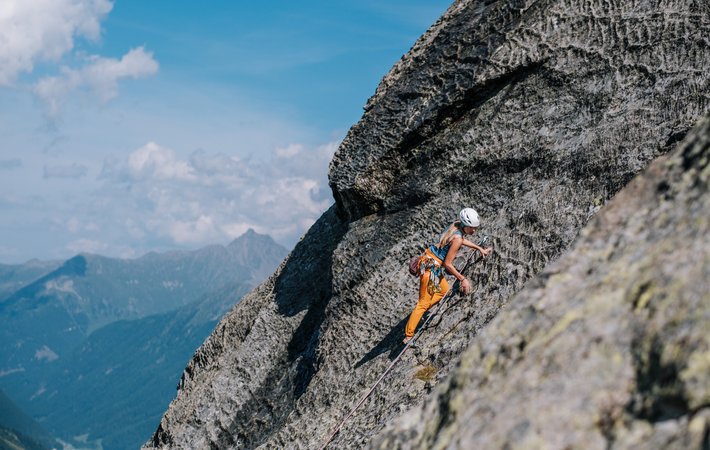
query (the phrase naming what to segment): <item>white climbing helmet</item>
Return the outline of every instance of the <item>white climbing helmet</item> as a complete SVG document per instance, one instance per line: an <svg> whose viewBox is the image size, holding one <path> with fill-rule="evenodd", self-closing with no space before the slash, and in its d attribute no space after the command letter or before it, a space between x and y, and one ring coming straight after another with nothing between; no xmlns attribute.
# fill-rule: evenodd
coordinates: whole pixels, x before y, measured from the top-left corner
<svg viewBox="0 0 710 450"><path fill-rule="evenodd" d="M480 226L480 222L478 214L473 208L465 208L460 211L459 218L462 226L479 227Z"/></svg>

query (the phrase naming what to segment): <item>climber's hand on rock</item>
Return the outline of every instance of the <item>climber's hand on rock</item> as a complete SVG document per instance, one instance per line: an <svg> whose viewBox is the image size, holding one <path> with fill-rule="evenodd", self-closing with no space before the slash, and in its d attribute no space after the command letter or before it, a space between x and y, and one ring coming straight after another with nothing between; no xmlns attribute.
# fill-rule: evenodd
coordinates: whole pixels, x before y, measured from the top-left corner
<svg viewBox="0 0 710 450"><path fill-rule="evenodd" d="M460 288L461 292L465 295L469 294L471 291L471 285L470 281L466 278L465 278L461 281L460 286Z"/></svg>

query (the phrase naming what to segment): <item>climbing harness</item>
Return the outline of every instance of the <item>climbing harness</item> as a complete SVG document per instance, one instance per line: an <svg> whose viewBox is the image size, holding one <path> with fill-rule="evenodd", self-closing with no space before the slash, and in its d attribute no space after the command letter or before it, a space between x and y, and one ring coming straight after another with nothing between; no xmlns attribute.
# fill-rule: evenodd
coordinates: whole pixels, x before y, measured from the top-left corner
<svg viewBox="0 0 710 450"><path fill-rule="evenodd" d="M425 255L421 257L420 268L421 274L424 274L428 269L430 273L427 284L427 292L431 295L441 292L440 280L444 274L444 270L441 263L425 253Z"/></svg>
<svg viewBox="0 0 710 450"><path fill-rule="evenodd" d="M458 292L459 281L454 284L454 285L446 294L438 304L435 312L429 315L423 324L410 340L406 343L404 347L396 357L368 391L360 399L357 404L353 407L349 413L339 424L323 443L318 450L324 450L328 445L341 430L346 423L355 413L359 407L363 404L391 370L409 347L413 345L432 318L438 314L446 300L448 300L454 293ZM462 273L466 270L471 260L472 256L476 254L476 251L471 251L468 255L463 266L458 272ZM479 242L478 246L483 246L489 237L485 235Z"/></svg>

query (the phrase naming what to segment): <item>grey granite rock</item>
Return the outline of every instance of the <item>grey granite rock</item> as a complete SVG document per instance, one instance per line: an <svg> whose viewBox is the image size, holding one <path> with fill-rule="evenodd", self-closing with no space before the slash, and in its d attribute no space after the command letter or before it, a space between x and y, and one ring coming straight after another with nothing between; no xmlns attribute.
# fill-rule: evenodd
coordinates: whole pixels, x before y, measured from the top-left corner
<svg viewBox="0 0 710 450"><path fill-rule="evenodd" d="M549 266L476 337L447 381L420 407L402 417L377 437L369 448L392 449L496 448L703 449L710 445L710 247L710 195L710 116L668 158L662 157L621 192L586 226L571 251Z"/></svg>
<svg viewBox="0 0 710 450"><path fill-rule="evenodd" d="M495 250L491 257L472 266L467 273L477 287L473 295L455 298L423 333L418 349L406 355L329 448L364 448L388 423L400 425L373 441L377 445L389 445L393 439L409 446L423 432L415 426L404 426L396 419L429 397L435 385L446 378L462 354L512 296L521 291L534 276L565 252L591 217L653 159L673 149L699 117L709 110L710 6L705 2L686 0L627 1L586 0L508 1L457 1L390 71L366 106L362 119L352 128L331 162L330 181L337 203L311 229L276 273L228 314L188 365L176 396L147 448L316 448L346 414L354 402L375 381L399 350L404 323L416 300L417 282L407 274L406 261L441 232L463 206L474 206L484 219L480 232L491 235ZM524 434L526 412L510 404ZM541 365L535 371L556 371L558 367Z"/></svg>

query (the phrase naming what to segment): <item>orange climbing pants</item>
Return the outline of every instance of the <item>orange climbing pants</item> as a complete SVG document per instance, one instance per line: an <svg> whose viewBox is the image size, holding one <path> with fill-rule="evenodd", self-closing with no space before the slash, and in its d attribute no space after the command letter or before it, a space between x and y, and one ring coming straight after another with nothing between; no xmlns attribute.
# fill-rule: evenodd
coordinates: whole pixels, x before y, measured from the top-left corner
<svg viewBox="0 0 710 450"><path fill-rule="evenodd" d="M412 337L419 322L425 312L441 300L446 294L449 288L446 280L442 275L439 281L440 291L430 294L428 289L429 279L431 275L431 270L426 270L420 277L419 299L407 322L405 329L405 336ZM427 250L426 256L432 257L440 263L442 262Z"/></svg>

